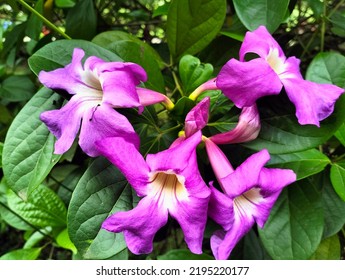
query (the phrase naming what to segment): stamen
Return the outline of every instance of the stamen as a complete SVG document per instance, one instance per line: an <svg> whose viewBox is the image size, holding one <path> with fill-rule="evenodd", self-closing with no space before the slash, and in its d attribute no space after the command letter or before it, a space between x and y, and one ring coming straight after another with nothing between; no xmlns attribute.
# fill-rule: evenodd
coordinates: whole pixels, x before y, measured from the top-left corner
<svg viewBox="0 0 345 280"><path fill-rule="evenodd" d="M101 104L97 104L97 105L94 109L92 113L92 115L90 119L88 120L91 121L92 121L94 115L96 111Z"/></svg>

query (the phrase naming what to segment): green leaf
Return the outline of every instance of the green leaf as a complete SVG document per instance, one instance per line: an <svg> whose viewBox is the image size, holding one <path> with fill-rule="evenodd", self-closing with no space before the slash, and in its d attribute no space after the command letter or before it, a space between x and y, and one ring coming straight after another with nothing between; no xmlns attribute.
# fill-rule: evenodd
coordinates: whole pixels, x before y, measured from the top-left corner
<svg viewBox="0 0 345 280"><path fill-rule="evenodd" d="M164 63L158 53L148 44L142 41L136 37L130 34L124 32L118 31L107 31L100 34L93 38L92 42L106 49L111 51L120 57L124 60L128 62L133 62L138 64L144 68L148 76L148 80L145 83L146 87L155 90L159 92L165 92L165 88L164 81L162 74L160 70L163 67Z"/></svg>
<svg viewBox="0 0 345 280"><path fill-rule="evenodd" d="M64 8L70 8L74 6L75 5L75 1L73 0L55 0L55 3L57 7Z"/></svg>
<svg viewBox="0 0 345 280"><path fill-rule="evenodd" d="M291 169L297 174L297 179L299 180L318 173L323 170L327 165L331 163L328 157L322 153L315 149L294 153L278 155L271 155L271 158L267 166L280 168Z"/></svg>
<svg viewBox="0 0 345 280"><path fill-rule="evenodd" d="M23 249L28 249L33 248L41 241L46 237L43 233L47 234L48 236L51 231L52 228L50 227L46 227L48 228L42 229L39 231L34 231L27 239L23 247ZM30 232L28 231L24 234L30 234Z"/></svg>
<svg viewBox="0 0 345 280"><path fill-rule="evenodd" d="M199 86L210 79L213 72L213 66L207 63L202 65L199 59L191 55L186 55L181 58L179 65L179 73L182 83L184 91L184 95L187 95L191 93Z"/></svg>
<svg viewBox="0 0 345 280"><path fill-rule="evenodd" d="M38 41L39 39L40 34L42 30L43 23L41 19L37 17L38 16L32 13L29 18L26 29L26 35L34 40ZM38 0L35 5L35 10L42 15L44 11L44 1L42 0Z"/></svg>
<svg viewBox="0 0 345 280"><path fill-rule="evenodd" d="M21 249L15 250L5 254L0 257L0 260L36 260L40 254L42 249L43 248L32 248L28 249Z"/></svg>
<svg viewBox="0 0 345 280"><path fill-rule="evenodd" d="M216 36L223 25L226 13L226 0L176 0L171 3L169 10L166 29L168 44L172 57L176 60L184 54L189 54L193 55L205 48Z"/></svg>
<svg viewBox="0 0 345 280"><path fill-rule="evenodd" d="M56 236L56 241L58 245L59 246L66 249L70 250L75 254L77 253L77 249L76 248L72 242L69 237L67 228L65 228L62 232L61 231L57 237Z"/></svg>
<svg viewBox="0 0 345 280"><path fill-rule="evenodd" d="M306 79L312 81L319 83L324 83L333 84L343 88L345 87L345 56L335 52L325 52L323 53L319 53L312 61L308 67L306 74Z"/></svg>
<svg viewBox="0 0 345 280"><path fill-rule="evenodd" d="M171 113L175 119L177 119L179 122L184 123L185 119L186 116L191 109L195 106L195 102L193 101L189 98L184 96L177 101Z"/></svg>
<svg viewBox="0 0 345 280"><path fill-rule="evenodd" d="M161 5L153 11L152 18L159 16L166 15L168 15L168 13L170 6L171 3L170 2L166 2L162 5Z"/></svg>
<svg viewBox="0 0 345 280"><path fill-rule="evenodd" d="M0 142L0 168L2 168L2 159L3 147L3 143Z"/></svg>
<svg viewBox="0 0 345 280"><path fill-rule="evenodd" d="M157 257L158 260L213 260L215 259L211 256L204 253L205 254L198 255L191 253L189 250L185 249L176 249L169 251L166 253Z"/></svg>
<svg viewBox="0 0 345 280"><path fill-rule="evenodd" d="M263 229L259 229L259 234L262 242L267 251L273 259L287 260L298 259L308 259L315 251L320 243L323 231L323 209L320 192L307 178L291 185L282 192L271 212L270 216Z"/></svg>
<svg viewBox="0 0 345 280"><path fill-rule="evenodd" d="M13 75L4 80L1 85L0 90L0 97L7 101L12 102L25 101L30 99L34 94L36 89L34 84L28 76L17 76Z"/></svg>
<svg viewBox="0 0 345 280"><path fill-rule="evenodd" d="M41 70L50 71L63 67L71 62L71 60L74 48L82 48L85 52L85 57L94 56L101 58L106 61L123 61L118 56L111 52L97 45L87 41L79 40L59 40L44 46L31 56L28 61L31 69L37 76Z"/></svg>
<svg viewBox="0 0 345 280"><path fill-rule="evenodd" d="M335 136L340 142L344 147L345 145L345 122L344 125L343 123L335 133L334 136L335 134Z"/></svg>
<svg viewBox="0 0 345 280"><path fill-rule="evenodd" d="M72 38L77 39L81 39L90 40L94 37L96 33L97 23L97 13L95 9L94 2L93 0L85 0L79 1L68 11L66 18L66 33Z"/></svg>
<svg viewBox="0 0 345 280"><path fill-rule="evenodd" d="M314 177L317 184L322 186L322 197L324 212L324 227L323 238L329 237L339 232L343 227L345 223L345 204L335 192L330 181L329 172L323 172L318 175Z"/></svg>
<svg viewBox="0 0 345 280"><path fill-rule="evenodd" d="M8 199L8 204L9 208L21 217L32 225L37 227L42 228L49 226L54 227L62 227L66 225L66 217L67 213L66 208L64 204L54 191L40 184L32 193L32 194L27 201L22 200L21 198L16 195L13 191L9 190L7 195Z"/></svg>
<svg viewBox="0 0 345 280"><path fill-rule="evenodd" d="M331 172L330 176L332 184L334 188L334 189L340 198L345 201L345 161L341 161L333 164L331 168Z"/></svg>
<svg viewBox="0 0 345 280"><path fill-rule="evenodd" d="M286 13L288 8L289 0L258 0L254 1L248 0L233 0L234 4L235 10L238 16L244 25L251 31L255 30L261 25L265 25L272 34L285 19Z"/></svg>
<svg viewBox="0 0 345 280"><path fill-rule="evenodd" d="M68 212L68 224L69 236L83 258L88 259L108 259L122 252L126 247L122 234L117 234L101 229L101 224L109 215L118 211L126 211L132 209L132 199L131 190L127 182L120 172L104 158L97 158L89 167L84 174L73 193Z"/></svg>
<svg viewBox="0 0 345 280"><path fill-rule="evenodd" d="M323 240L322 241L316 251L311 257L310 259L313 260L340 260L341 252L341 248L339 239L337 235L335 235Z"/></svg>
<svg viewBox="0 0 345 280"><path fill-rule="evenodd" d="M266 148L272 154L278 154L298 152L314 148L326 142L338 129L343 123L345 119L345 110L341 109L345 107L345 97L342 95L336 103L333 114L321 122L320 128L312 125L299 125L295 116L288 108L290 104L283 101L283 97L280 101L280 97L275 98L268 97L263 104L259 109L261 114L261 130L257 139L248 143L244 143L243 145L254 150L260 150ZM277 108L272 108L269 104L273 104Z"/></svg>
<svg viewBox="0 0 345 280"><path fill-rule="evenodd" d="M43 87L23 108L16 117L12 123L9 129L5 140L3 152L3 169L7 182L12 189L16 192L25 200L28 194L42 182L59 159L60 155L53 154L54 146L54 136L49 132L44 123L40 121L39 116L42 112L58 108L61 100L60 96Z"/></svg>

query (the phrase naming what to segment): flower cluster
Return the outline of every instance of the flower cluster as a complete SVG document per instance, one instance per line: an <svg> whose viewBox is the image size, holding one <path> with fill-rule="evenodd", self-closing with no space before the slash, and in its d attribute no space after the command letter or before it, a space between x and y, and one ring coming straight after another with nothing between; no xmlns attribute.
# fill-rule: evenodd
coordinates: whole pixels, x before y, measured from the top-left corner
<svg viewBox="0 0 345 280"><path fill-rule="evenodd" d="M256 224L262 228L269 217L270 212L282 189L296 180L296 176L293 170L264 167L271 157L266 149L252 155L235 169L218 145L248 142L256 138L260 131L260 117L256 102L260 97L280 93L283 85L289 98L296 108L296 113L299 123L316 125L332 113L337 98L343 93L344 90L333 85L317 84L303 79L299 71L299 60L294 57L286 58L280 47L263 26L252 32L247 32L240 50L239 60L232 59L222 68L217 77L201 85L189 96L193 101L204 91L212 89L221 90L238 108L242 109L237 126L230 131L206 137L202 133L202 129L207 125L209 116L210 98L205 96L185 117L184 130L168 149L143 157L139 151L140 139L128 119L115 110L119 108L137 108L140 114L145 106L162 102L170 110L174 105L166 95L140 87L141 82L145 82L147 77L143 68L135 63L106 62L96 57L88 57L82 65L84 54L82 49L75 49L71 63L62 68L49 72L42 71L39 75L39 79L46 87L66 90L72 97L61 109L42 113L41 119L56 137L55 153L62 154L68 150L79 132L79 145L86 154L92 157L104 156L121 171L136 193L141 198L137 206L130 211L114 213L103 222L102 228L115 233L123 232L129 250L135 254L145 254L153 251L153 239L158 230L166 224L169 216L178 222L184 234L185 242L192 253L201 254L205 227L208 217L221 226L211 237L211 249L216 259L228 259L237 242ZM197 148L201 142L205 148L209 162L213 170L216 182L205 182L199 170L197 160ZM247 53L256 53L260 57L249 61L244 60Z"/></svg>

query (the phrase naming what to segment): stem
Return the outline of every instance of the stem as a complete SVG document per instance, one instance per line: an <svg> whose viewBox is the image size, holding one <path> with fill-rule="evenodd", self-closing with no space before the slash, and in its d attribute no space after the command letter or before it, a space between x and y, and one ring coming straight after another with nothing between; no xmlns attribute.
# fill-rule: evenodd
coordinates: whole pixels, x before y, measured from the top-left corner
<svg viewBox="0 0 345 280"><path fill-rule="evenodd" d="M65 33L56 26L42 15L34 9L23 0L16 0L20 3L28 10L32 13L34 14L48 26L48 27L56 32L62 36L67 39L73 39Z"/></svg>
<svg viewBox="0 0 345 280"><path fill-rule="evenodd" d="M345 0L341 0L332 10L328 15L328 19L329 18L339 9L339 7L345 3Z"/></svg>
<svg viewBox="0 0 345 280"><path fill-rule="evenodd" d="M326 18L327 6L327 2L328 1L324 0L323 4L323 14L321 20L322 18L321 28L321 32L320 37L321 35L320 48L320 52L323 52L324 50L325 37L326 29Z"/></svg>
<svg viewBox="0 0 345 280"><path fill-rule="evenodd" d="M180 93L182 97L183 96L183 92L177 76L175 72L173 70L172 72L173 78L177 89Z"/></svg>

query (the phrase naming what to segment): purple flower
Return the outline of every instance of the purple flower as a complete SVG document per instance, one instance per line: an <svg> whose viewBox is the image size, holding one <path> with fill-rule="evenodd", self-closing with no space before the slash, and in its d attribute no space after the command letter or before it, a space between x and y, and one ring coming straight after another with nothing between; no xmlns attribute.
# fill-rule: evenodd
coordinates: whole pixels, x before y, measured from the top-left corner
<svg viewBox="0 0 345 280"><path fill-rule="evenodd" d="M202 246L203 234L207 218L207 212L210 190L204 182L198 170L196 154L196 147L201 140L201 133L197 132L179 144L173 147L155 154L148 154L145 160L133 144L126 142L122 137L108 138L95 142L101 154L108 158L112 163L120 169L136 192L138 196L142 198L135 208L126 212L117 212L106 219L102 226L106 230L114 232L123 232L129 250L135 254L141 254L150 253L153 248L153 239L157 231L167 223L169 214L178 221L184 233L186 243L192 252L198 254L202 253Z"/></svg>
<svg viewBox="0 0 345 280"><path fill-rule="evenodd" d="M143 106L165 101L165 96L146 89L139 89L136 87L142 81L146 81L147 77L145 70L140 66L134 63L112 62L106 62L97 57L93 56L86 59L84 65L82 65L82 60L84 56L84 51L78 48L74 49L71 63L62 68L57 69L49 72L42 71L38 74L40 82L49 88L66 90L72 97L61 109L43 112L40 117L42 121L46 124L48 128L58 139L55 144L55 153L61 154L67 151L71 146L80 129L79 144L83 151L90 156L97 156L98 153L94 146L95 141L107 137L113 137L120 136L132 143L137 147L139 146L139 138L127 118L115 111L113 108L128 108L137 107L142 110Z"/></svg>
<svg viewBox="0 0 345 280"><path fill-rule="evenodd" d="M216 259L228 259L233 249L237 243L251 228L255 222L262 228L269 216L270 212L282 189L289 184L296 180L296 176L294 172L290 170L265 168L264 165L268 162L270 157L267 151L263 150L251 156L234 171L226 157L216 144L209 139L205 139L206 148L213 169L222 191L220 191L211 185L211 193L209 205L209 217L222 226L222 230L216 231L211 238L211 249Z"/></svg>
<svg viewBox="0 0 345 280"><path fill-rule="evenodd" d="M319 84L309 81L303 79L299 69L300 60L295 57L286 58L281 48L264 26L260 26L256 31L246 33L244 40L240 49L239 61L235 59L229 60L222 68L216 80L217 87L221 89L226 96L233 101L238 108L252 106L258 98L268 95L279 94L283 86L290 100L296 106L296 115L300 124L312 124L318 126L320 121L326 118L333 112L335 102L344 91L343 89L331 84ZM255 53L260 57L245 62L245 56L249 53Z"/></svg>
<svg viewBox="0 0 345 280"><path fill-rule="evenodd" d="M256 139L260 131L261 127L260 118L258 110L256 104L252 105L252 106L243 108L239 118L239 121L235 128L229 131L211 136L212 137L208 138L216 144L227 144L242 143L250 141Z"/></svg>

